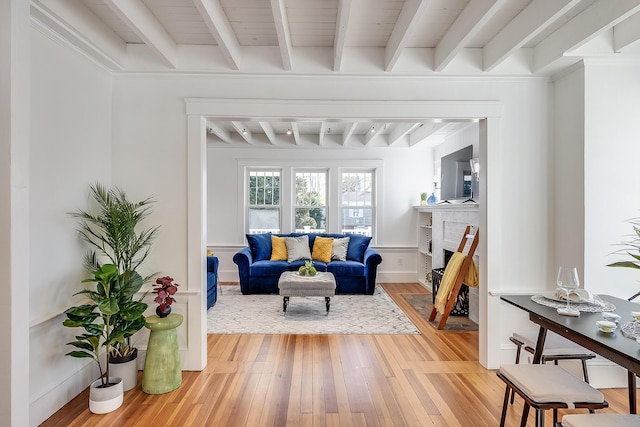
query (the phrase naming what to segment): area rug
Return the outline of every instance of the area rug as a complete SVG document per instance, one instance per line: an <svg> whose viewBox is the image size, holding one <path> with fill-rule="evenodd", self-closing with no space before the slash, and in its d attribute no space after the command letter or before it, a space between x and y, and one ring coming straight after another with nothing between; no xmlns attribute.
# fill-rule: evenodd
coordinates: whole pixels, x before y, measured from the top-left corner
<svg viewBox="0 0 640 427"><path fill-rule="evenodd" d="M440 314L436 317L435 321L429 321L428 319L433 308L432 297L432 293L427 294L401 294L402 297L426 320L428 324L436 329L440 319ZM445 324L444 331L478 331L478 325L466 316L449 316Z"/></svg>
<svg viewBox="0 0 640 427"><path fill-rule="evenodd" d="M208 333L213 334L421 334L416 327L381 287L377 286L374 295L337 295L331 298L330 310L327 315L324 297L291 297L286 314L282 310L282 297L278 295L242 295L238 286L221 286L222 293L218 295L217 303L207 311Z"/></svg>

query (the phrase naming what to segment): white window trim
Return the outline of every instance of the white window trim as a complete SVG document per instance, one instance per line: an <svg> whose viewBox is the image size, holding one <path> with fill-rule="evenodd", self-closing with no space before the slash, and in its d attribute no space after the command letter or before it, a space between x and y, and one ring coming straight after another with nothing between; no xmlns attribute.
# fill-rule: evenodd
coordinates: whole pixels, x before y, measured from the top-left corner
<svg viewBox="0 0 640 427"><path fill-rule="evenodd" d="M283 160L241 159L238 163L238 182L243 184L238 186L238 212L243 212L244 218L238 222L238 233L243 236L247 233L248 220L246 207L247 191L246 181L249 169L270 169L279 168L281 172L281 233L288 233L294 230L293 210L294 206L292 198L295 184L293 179L295 170L310 170L314 169L327 171L327 222L328 226L327 233L340 233L340 195L339 182L342 171L366 170L374 171L374 193L373 197L374 205L374 222L372 226L372 245L376 245L378 237L382 235L384 224L384 197L382 185L384 181L384 160L305 160L297 159Z"/></svg>

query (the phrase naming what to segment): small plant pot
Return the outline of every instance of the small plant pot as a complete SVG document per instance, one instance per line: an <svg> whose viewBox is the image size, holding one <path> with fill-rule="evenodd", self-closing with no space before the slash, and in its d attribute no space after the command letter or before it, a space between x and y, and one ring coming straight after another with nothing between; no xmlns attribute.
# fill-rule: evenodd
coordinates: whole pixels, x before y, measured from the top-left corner
<svg viewBox="0 0 640 427"><path fill-rule="evenodd" d="M122 405L124 392L122 379L118 377L109 377L109 387L102 387L102 381L99 379L93 382L90 387L89 402L89 408L92 413L97 414L105 414L114 411Z"/></svg>
<svg viewBox="0 0 640 427"><path fill-rule="evenodd" d="M137 359L138 351L136 347L129 355L121 357L109 357L110 372L113 376L122 378L123 384L123 389L125 392L136 387L138 378L138 372Z"/></svg>
<svg viewBox="0 0 640 427"><path fill-rule="evenodd" d="M156 313L158 317L163 318L167 317L171 312L171 306L169 305L165 305L164 307L161 305L156 308Z"/></svg>

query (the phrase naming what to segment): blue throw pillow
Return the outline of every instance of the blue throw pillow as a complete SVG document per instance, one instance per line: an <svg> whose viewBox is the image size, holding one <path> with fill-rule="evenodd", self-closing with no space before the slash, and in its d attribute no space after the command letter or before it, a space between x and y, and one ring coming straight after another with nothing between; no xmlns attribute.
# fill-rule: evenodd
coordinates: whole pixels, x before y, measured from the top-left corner
<svg viewBox="0 0 640 427"><path fill-rule="evenodd" d="M269 260L271 256L272 247L271 240L271 233L265 233L263 234L247 234L246 237L250 248L252 253L253 261Z"/></svg>
<svg viewBox="0 0 640 427"><path fill-rule="evenodd" d="M371 237L358 234L352 234L346 233L350 237L347 250L347 260L355 261L359 262L363 262L365 252L371 240Z"/></svg>

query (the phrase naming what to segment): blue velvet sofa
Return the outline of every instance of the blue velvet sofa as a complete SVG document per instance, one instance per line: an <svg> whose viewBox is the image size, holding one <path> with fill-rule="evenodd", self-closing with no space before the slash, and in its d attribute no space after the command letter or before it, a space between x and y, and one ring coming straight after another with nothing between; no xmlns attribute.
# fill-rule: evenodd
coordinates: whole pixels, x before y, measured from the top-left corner
<svg viewBox="0 0 640 427"><path fill-rule="evenodd" d="M217 300L218 269L219 261L218 257L214 256L207 256L207 309L214 305Z"/></svg>
<svg viewBox="0 0 640 427"><path fill-rule="evenodd" d="M318 271L334 273L336 283L336 294L373 294L375 289L377 267L382 261L380 254L369 246L370 237L354 234L337 234L291 233L289 234L274 234L281 237L291 237L307 235L309 240L310 252L313 252L313 244L317 236L338 238L350 236L349 244L345 261L333 260L327 263L315 260L312 261ZM234 255L233 260L238 267L240 286L242 294L278 294L278 278L285 271L296 271L304 264L304 260L290 262L286 261L270 261L272 248L271 239L271 233L247 235L249 245L243 248Z"/></svg>

